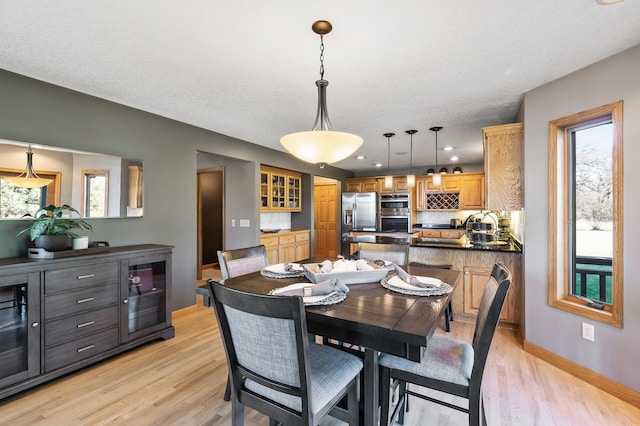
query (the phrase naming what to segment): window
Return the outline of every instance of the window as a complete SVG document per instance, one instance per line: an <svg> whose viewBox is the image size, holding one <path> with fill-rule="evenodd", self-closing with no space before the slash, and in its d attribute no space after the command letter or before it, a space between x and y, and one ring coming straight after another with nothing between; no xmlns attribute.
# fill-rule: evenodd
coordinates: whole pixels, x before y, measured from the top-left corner
<svg viewBox="0 0 640 426"><path fill-rule="evenodd" d="M53 179L53 182L44 187L31 189L18 187L13 185L1 178L4 176L17 176L24 172L12 169L0 168L0 220L10 218L16 219L21 218L25 215L35 216L38 210L50 204L59 204L60 172L45 172L37 171L38 175L43 178Z"/></svg>
<svg viewBox="0 0 640 426"><path fill-rule="evenodd" d="M81 215L85 217L103 217L107 216L108 196L108 170L82 170L83 186L83 206Z"/></svg>
<svg viewBox="0 0 640 426"><path fill-rule="evenodd" d="M617 102L550 122L549 133L549 305L622 328L622 106L622 101Z"/></svg>

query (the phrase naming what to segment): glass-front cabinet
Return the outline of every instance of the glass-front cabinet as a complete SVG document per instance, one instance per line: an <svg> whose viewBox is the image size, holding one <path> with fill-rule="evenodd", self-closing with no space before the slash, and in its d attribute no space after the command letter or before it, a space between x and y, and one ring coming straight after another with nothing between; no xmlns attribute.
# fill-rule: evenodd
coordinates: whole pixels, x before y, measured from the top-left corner
<svg viewBox="0 0 640 426"><path fill-rule="evenodd" d="M170 300L170 294L166 294L170 288L170 280L171 260L170 256L160 255L133 258L121 261L121 270L127 277L121 281L122 285L121 291L122 301L120 329L120 336L121 342L129 341L165 328L171 323L171 314L166 302Z"/></svg>
<svg viewBox="0 0 640 426"><path fill-rule="evenodd" d="M301 175L295 172L266 166L262 166L260 172L260 211L267 211L300 212L302 208L301 203L302 198L301 179Z"/></svg>
<svg viewBox="0 0 640 426"><path fill-rule="evenodd" d="M0 276L0 388L38 375L40 371L40 293L39 276L38 272L4 276Z"/></svg>

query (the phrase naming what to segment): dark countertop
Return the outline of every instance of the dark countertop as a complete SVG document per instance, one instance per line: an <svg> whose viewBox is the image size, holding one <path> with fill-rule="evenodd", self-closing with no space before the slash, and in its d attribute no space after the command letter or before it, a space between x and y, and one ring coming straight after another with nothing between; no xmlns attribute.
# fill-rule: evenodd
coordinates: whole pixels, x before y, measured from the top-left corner
<svg viewBox="0 0 640 426"><path fill-rule="evenodd" d="M474 245L466 243L466 238L462 239L463 243L437 242L432 238L427 239L419 238L399 238L369 235L362 236L342 236L342 242L351 243L356 243L361 242L383 244L408 244L412 247L439 248L446 249L487 251L522 253L522 249L520 244L513 240L509 240L506 244L497 245L499 244Z"/></svg>

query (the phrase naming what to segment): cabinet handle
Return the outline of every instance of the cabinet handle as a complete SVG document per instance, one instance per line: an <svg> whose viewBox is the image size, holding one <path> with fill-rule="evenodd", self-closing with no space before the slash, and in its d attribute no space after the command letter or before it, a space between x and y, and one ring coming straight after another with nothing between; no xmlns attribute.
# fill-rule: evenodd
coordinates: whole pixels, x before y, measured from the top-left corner
<svg viewBox="0 0 640 426"><path fill-rule="evenodd" d="M90 298L81 299L76 301L78 302L75 303L79 304L88 302L93 301L94 301L94 298L92 297L88 297Z"/></svg>
<svg viewBox="0 0 640 426"><path fill-rule="evenodd" d="M33 328L37 328L39 325L39 323L37 322L33 322L35 323L32 323L31 327Z"/></svg>
<svg viewBox="0 0 640 426"><path fill-rule="evenodd" d="M77 325L77 328L81 328L95 324L94 323L94 321L91 321L83 323Z"/></svg>
<svg viewBox="0 0 640 426"><path fill-rule="evenodd" d="M80 353L87 350L94 348L94 345L92 344L90 345L89 345L85 347L77 349L77 353Z"/></svg>
<svg viewBox="0 0 640 426"><path fill-rule="evenodd" d="M89 274L85 275L77 276L77 279L83 279L95 277L95 274Z"/></svg>
<svg viewBox="0 0 640 426"><path fill-rule="evenodd" d="M123 302L123 304L127 304L128 303L128 299L124 299Z"/></svg>

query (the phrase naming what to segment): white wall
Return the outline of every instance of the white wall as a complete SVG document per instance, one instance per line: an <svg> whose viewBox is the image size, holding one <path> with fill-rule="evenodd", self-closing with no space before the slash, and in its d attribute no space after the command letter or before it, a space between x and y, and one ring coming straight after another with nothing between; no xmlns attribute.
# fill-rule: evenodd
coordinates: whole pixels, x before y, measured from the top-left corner
<svg viewBox="0 0 640 426"><path fill-rule="evenodd" d="M640 181L640 119L640 45L526 93L524 100L525 142L525 208L526 214L524 238L525 296L526 300L524 330L525 339L532 343L635 390L640 391L640 283L637 264L640 253L640 223L636 218L640 205L640 193L637 188ZM548 306L548 140L548 125L549 121L607 104L618 100L624 100L623 156L624 160L624 269L623 273L624 285L623 328L610 326ZM581 338L581 325L583 321L595 325L595 344Z"/></svg>

